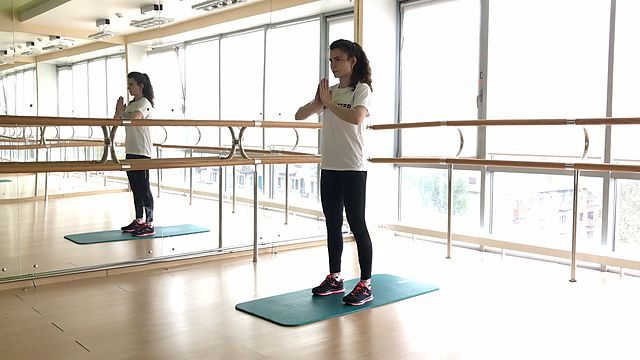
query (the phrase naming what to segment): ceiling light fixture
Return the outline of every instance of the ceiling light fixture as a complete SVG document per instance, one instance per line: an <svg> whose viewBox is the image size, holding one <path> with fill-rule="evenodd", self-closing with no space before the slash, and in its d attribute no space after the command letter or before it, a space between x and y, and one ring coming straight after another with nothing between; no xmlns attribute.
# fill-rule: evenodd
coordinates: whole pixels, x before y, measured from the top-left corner
<svg viewBox="0 0 640 360"><path fill-rule="evenodd" d="M31 41L27 41L25 50L20 53L21 56L34 56L38 54L38 49L35 48L35 42Z"/></svg>
<svg viewBox="0 0 640 360"><path fill-rule="evenodd" d="M62 43L59 44L49 45L43 47L42 50L47 52L63 50L68 48L69 46L69 45Z"/></svg>
<svg viewBox="0 0 640 360"><path fill-rule="evenodd" d="M96 33L92 34L89 35L88 38L94 40L103 40L117 35L117 33L111 31L103 30Z"/></svg>
<svg viewBox="0 0 640 360"><path fill-rule="evenodd" d="M246 2L246 0L208 0L191 6L193 10L198 10L213 11L221 9L228 6Z"/></svg>
<svg viewBox="0 0 640 360"><path fill-rule="evenodd" d="M73 43L72 41L67 39L63 39L62 40L60 36L51 35L49 38L50 42L42 48L42 50L47 52L63 50L69 48Z"/></svg>
<svg viewBox="0 0 640 360"><path fill-rule="evenodd" d="M133 27L144 28L148 28L160 26L173 22L175 20L172 18L159 16L159 12L163 10L163 4L150 4L152 5L147 5L140 8L141 14L145 14L151 12L156 12L154 16L140 20L132 20L129 25Z"/></svg>
<svg viewBox="0 0 640 360"><path fill-rule="evenodd" d="M108 19L99 19L97 20L96 21L96 25L100 30L99 32L92 34L89 35L88 38L94 40L103 40L117 35L117 33L106 29L108 24L110 24L110 20Z"/></svg>
<svg viewBox="0 0 640 360"><path fill-rule="evenodd" d="M156 16L140 20L132 20L129 25L133 27L144 28L149 28L164 25L170 23L174 21L174 19L165 17Z"/></svg>
<svg viewBox="0 0 640 360"><path fill-rule="evenodd" d="M8 50L0 50L0 65L4 65L9 63L8 54Z"/></svg>
<svg viewBox="0 0 640 360"><path fill-rule="evenodd" d="M150 5L146 5L140 8L141 12L141 14L145 14L149 12L156 11L162 11L163 9L163 5L161 4L152 4Z"/></svg>

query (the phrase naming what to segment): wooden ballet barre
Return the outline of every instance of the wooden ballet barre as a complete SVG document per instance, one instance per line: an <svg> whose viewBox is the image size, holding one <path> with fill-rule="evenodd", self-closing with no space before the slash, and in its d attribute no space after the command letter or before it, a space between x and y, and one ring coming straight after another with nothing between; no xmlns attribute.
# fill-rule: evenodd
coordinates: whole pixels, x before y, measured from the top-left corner
<svg viewBox="0 0 640 360"><path fill-rule="evenodd" d="M467 126L533 126L556 125L579 125L583 126L594 125L635 125L640 124L640 118L583 118L581 119L510 119L488 120L450 120L423 122L413 122L393 124L381 124L368 126L369 129L374 130L404 129L411 128L418 128L448 126L458 127Z"/></svg>
<svg viewBox="0 0 640 360"><path fill-rule="evenodd" d="M309 164L316 163L314 164L319 164L322 158L318 155L308 156L297 156L293 155L283 156L271 156L267 155L254 159L257 164L300 164L304 163Z"/></svg>
<svg viewBox="0 0 640 360"><path fill-rule="evenodd" d="M0 115L0 126L9 127L38 126L99 126L118 126L122 125L122 120L116 119L99 119L83 118L61 117L45 117Z"/></svg>
<svg viewBox="0 0 640 360"><path fill-rule="evenodd" d="M120 162L124 170L143 170L158 169L181 168L206 167L231 166L237 165L278 164L305 163L319 163L321 158L313 156L288 156L284 157L266 156L258 159L235 158L230 160L223 159L215 157L179 158L145 159L133 159Z"/></svg>
<svg viewBox="0 0 640 360"><path fill-rule="evenodd" d="M199 157L197 158L173 158L151 159L136 159L124 160L119 163L122 165L122 170L139 170L162 169L180 168L203 167L212 167L225 166L225 164L230 163L234 165L253 165L256 163L249 159L241 159L225 160L218 157Z"/></svg>
<svg viewBox="0 0 640 360"><path fill-rule="evenodd" d="M31 141L34 142L36 141L32 139L15 138L5 137L0 137L0 143L5 142L22 142L22 143Z"/></svg>
<svg viewBox="0 0 640 360"><path fill-rule="evenodd" d="M56 172L111 171L144 170L153 169L183 168L202 167L211 167L241 165L276 164L309 163L320 163L320 156L275 156L264 156L257 159L249 159L236 157L232 159L224 159L217 157L175 158L149 159L136 159L124 160L119 163L110 162L108 163L98 163L89 161L55 162L10 162L0 163L0 173L33 173Z"/></svg>
<svg viewBox="0 0 640 360"><path fill-rule="evenodd" d="M84 118L62 117L45 117L0 115L0 126L11 127L36 126L201 126L224 127L251 127L274 128L304 128L315 129L322 128L322 124L317 122L303 122L295 121L291 122L273 121L221 120L190 120L168 119L108 119Z"/></svg>
<svg viewBox="0 0 640 360"><path fill-rule="evenodd" d="M0 174L13 173L31 173L70 172L101 171L118 171L122 170L122 165L113 162L107 163L98 163L91 161L74 161L72 162L6 162L0 163Z"/></svg>
<svg viewBox="0 0 640 360"><path fill-rule="evenodd" d="M33 143L17 145L0 145L0 150L28 150L37 149L56 148L79 147L101 147L105 144L101 141L92 140L94 141L63 142L59 143L49 143L45 144L37 143Z"/></svg>
<svg viewBox="0 0 640 360"><path fill-rule="evenodd" d="M584 163L537 162L533 161L494 160L478 159L452 158L411 157L397 157L395 158L369 158L368 160L373 163L400 164L430 164L453 165L482 166L525 168L547 169L570 170L604 171L619 172L640 172L640 165L612 164Z"/></svg>
<svg viewBox="0 0 640 360"><path fill-rule="evenodd" d="M98 143L102 144L104 142L102 140L90 138L86 139L78 138L79 139L72 138L66 139L62 139L51 138L44 140L49 143L54 142L62 143L69 142L89 142Z"/></svg>
<svg viewBox="0 0 640 360"><path fill-rule="evenodd" d="M256 121L224 120L186 120L164 119L143 120L135 119L99 119L56 117L34 117L1 115L0 120L0 126L12 127L39 126L43 129L47 126L101 126L103 133L104 147L103 158L98 162L103 163L108 162L109 154L113 162L118 163L113 140L116 136L116 132L119 126L178 126L182 127L197 126L227 127L231 133L232 143L224 159L228 160L233 158L238 149L242 157L249 158L242 143L243 135L247 128L253 127L270 128L290 128L297 132L297 128L317 129L322 128L322 123L302 122ZM235 132L234 127L241 128L237 137Z"/></svg>
<svg viewBox="0 0 640 360"><path fill-rule="evenodd" d="M202 152L223 152L229 149L225 147L194 146L176 145L166 145L162 144L154 143L154 146L161 148L171 149L186 150L192 150ZM244 150L248 153L263 154L269 154L292 155L315 155L317 154L298 152L287 150L271 150L249 149Z"/></svg>

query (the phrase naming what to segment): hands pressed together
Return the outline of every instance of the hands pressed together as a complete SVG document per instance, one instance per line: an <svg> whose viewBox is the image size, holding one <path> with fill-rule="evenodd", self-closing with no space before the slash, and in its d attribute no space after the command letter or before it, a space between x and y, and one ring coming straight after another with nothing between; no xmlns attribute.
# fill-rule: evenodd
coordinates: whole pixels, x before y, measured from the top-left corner
<svg viewBox="0 0 640 360"><path fill-rule="evenodd" d="M327 79L322 79L319 83L317 89L315 100L317 101L325 107L329 105L332 101L331 94L328 81Z"/></svg>
<svg viewBox="0 0 640 360"><path fill-rule="evenodd" d="M329 86L327 79L322 79L318 84L314 100L311 102L303 106L296 112L295 119L298 120L302 120L308 118L312 114L322 109L321 107L327 108L332 102L331 94Z"/></svg>
<svg viewBox="0 0 640 360"><path fill-rule="evenodd" d="M124 103L124 99L121 95L118 99L116 104L115 117L121 117L124 113L126 107Z"/></svg>

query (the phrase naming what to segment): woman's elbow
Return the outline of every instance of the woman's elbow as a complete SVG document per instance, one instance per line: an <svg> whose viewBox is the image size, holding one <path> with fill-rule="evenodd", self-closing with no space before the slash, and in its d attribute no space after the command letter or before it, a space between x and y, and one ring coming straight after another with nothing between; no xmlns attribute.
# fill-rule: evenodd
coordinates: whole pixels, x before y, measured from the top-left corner
<svg viewBox="0 0 640 360"><path fill-rule="evenodd" d="M364 121L366 117L367 113L367 111L364 107L360 106L359 106L354 109L355 110L352 114L353 116L352 120L354 121L352 123L356 125L361 125Z"/></svg>
<svg viewBox="0 0 640 360"><path fill-rule="evenodd" d="M307 118L308 116L309 115L305 116L305 115L302 110L303 109L300 109L295 113L294 118L296 120L303 120Z"/></svg>

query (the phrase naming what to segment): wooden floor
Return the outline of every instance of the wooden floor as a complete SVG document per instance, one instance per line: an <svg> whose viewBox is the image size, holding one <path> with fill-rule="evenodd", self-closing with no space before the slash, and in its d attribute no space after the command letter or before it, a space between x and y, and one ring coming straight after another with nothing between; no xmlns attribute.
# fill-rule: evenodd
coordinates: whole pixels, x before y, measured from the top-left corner
<svg viewBox="0 0 640 360"><path fill-rule="evenodd" d="M640 323L640 279L578 268L576 283L569 283L569 268L564 265L454 248L452 259L445 259L445 246L397 237L385 232L374 235L374 273L389 273L439 285L439 291L380 307L299 327L282 327L235 310L235 303L312 287L321 281L326 271L326 248L320 247L282 252L262 257L257 265L248 258L227 259L172 269L156 270L0 292L0 359L373 359L640 359L636 329ZM354 243L347 243L343 259L343 274L349 279L358 275Z"/></svg>

